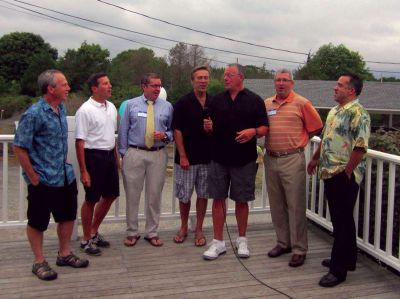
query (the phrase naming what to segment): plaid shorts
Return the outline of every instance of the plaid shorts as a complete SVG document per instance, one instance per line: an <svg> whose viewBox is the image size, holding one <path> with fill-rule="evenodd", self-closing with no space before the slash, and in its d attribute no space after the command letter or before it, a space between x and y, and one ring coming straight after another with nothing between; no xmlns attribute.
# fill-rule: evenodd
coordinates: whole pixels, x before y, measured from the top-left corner
<svg viewBox="0 0 400 299"><path fill-rule="evenodd" d="M175 196L183 203L188 203L192 196L195 187L197 197L202 198L209 198L207 184L209 169L209 164L203 164L191 165L188 170L184 170L176 163L174 168L175 176Z"/></svg>

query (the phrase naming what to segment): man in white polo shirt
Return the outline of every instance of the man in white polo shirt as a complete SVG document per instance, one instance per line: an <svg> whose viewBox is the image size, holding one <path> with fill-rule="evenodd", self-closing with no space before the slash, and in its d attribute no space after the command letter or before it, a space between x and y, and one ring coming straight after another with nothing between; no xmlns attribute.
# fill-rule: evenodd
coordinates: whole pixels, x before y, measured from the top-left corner
<svg viewBox="0 0 400 299"><path fill-rule="evenodd" d="M101 255L101 250L97 247L109 247L110 243L104 239L104 237L98 233L99 226L108 212L112 203L119 195L119 186L118 161L115 144L115 132L117 129L117 120L118 114L114 104L106 100L111 97L111 92L112 86L109 79L105 73L98 73L93 75L89 78L88 82L92 95L78 110L75 117L76 127L76 149L77 157L80 169L80 179L85 189L86 193L85 200L81 209L81 215L83 231L83 238L81 244L81 250L90 255Z"/></svg>

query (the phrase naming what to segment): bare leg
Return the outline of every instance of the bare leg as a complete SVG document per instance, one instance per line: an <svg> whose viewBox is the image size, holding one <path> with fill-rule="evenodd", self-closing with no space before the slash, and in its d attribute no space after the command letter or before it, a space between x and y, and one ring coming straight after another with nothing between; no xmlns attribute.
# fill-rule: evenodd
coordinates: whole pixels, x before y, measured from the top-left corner
<svg viewBox="0 0 400 299"><path fill-rule="evenodd" d="M59 255L62 256L66 256L70 254L71 253L70 242L74 224L74 221L66 221L58 224L57 229L58 236L59 240Z"/></svg>
<svg viewBox="0 0 400 299"><path fill-rule="evenodd" d="M180 231L185 234L186 233L188 232L188 221L190 210L191 204L190 200L188 203L185 203L179 202L180 213L181 221L181 226Z"/></svg>
<svg viewBox="0 0 400 299"><path fill-rule="evenodd" d="M241 237L245 237L246 235L248 220L249 209L248 204L247 202L243 203L239 202L236 202L235 209L236 218L238 227L239 235Z"/></svg>
<svg viewBox="0 0 400 299"><path fill-rule="evenodd" d="M95 205L96 203L85 200L81 208L81 217L83 232L83 240L88 241L91 237L91 232L92 222L94 211Z"/></svg>
<svg viewBox="0 0 400 299"><path fill-rule="evenodd" d="M215 199L213 200L212 213L214 232L214 239L222 241L223 239L223 226L225 222L226 216L226 200L224 199Z"/></svg>
<svg viewBox="0 0 400 299"><path fill-rule="evenodd" d="M208 200L204 198L197 198L196 205L196 215L197 219L196 224L196 234L202 232L203 224L207 208L207 204Z"/></svg>
<svg viewBox="0 0 400 299"><path fill-rule="evenodd" d="M26 231L29 242L34 255L35 261L35 263L42 263L45 259L43 253L43 235L44 233L28 225Z"/></svg>
<svg viewBox="0 0 400 299"><path fill-rule="evenodd" d="M90 233L93 235L98 232L99 227L102 222L107 214L111 206L115 199L116 198L102 198L96 205L95 207L93 220L91 224L91 229Z"/></svg>

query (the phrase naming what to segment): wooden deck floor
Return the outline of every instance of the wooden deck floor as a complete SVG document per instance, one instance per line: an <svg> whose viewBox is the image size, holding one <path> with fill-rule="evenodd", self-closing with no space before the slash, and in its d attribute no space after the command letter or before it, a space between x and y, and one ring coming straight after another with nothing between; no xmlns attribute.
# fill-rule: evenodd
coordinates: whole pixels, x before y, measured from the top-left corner
<svg viewBox="0 0 400 299"><path fill-rule="evenodd" d="M55 266L57 243L55 237L46 238L44 245L48 260L59 274L59 278L51 282L39 281L31 272L32 255L27 241L11 236L2 237L0 248L1 267L0 284L0 298L154 298L289 298L256 281L237 260L229 243L227 253L215 261L204 261L201 256L204 249L194 247L192 234L184 244L176 245L172 241L175 230L161 231L159 236L166 242L162 248L154 248L142 239L135 247L129 248L123 246L122 242L124 235L123 230L106 236L112 241L112 247L104 250L102 257L90 257L90 267L83 269L75 269ZM251 249L251 257L243 262L253 275L266 284L294 298L400 298L400 277L383 268L360 253L356 271L349 274L346 282L334 288L329 289L318 287L318 280L327 270L320 265L321 260L329 256L332 240L329 235L313 225L309 225L309 240L310 246L305 265L299 268L291 268L287 265L290 255L272 259L266 256L267 250L274 245L275 236L271 224L253 224L249 226L248 236ZM236 230L234 226L230 226L232 238L236 238ZM79 241L73 242L74 250L78 252ZM211 229L207 228L207 240L211 240Z"/></svg>

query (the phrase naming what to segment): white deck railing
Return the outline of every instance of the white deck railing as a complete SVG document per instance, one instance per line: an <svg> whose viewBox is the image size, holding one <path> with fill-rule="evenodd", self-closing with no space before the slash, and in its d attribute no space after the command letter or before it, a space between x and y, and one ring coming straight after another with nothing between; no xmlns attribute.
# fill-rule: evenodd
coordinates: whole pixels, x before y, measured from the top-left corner
<svg viewBox="0 0 400 299"><path fill-rule="evenodd" d="M400 272L399 250L400 244L399 232L395 233L393 229L400 226L400 195L399 187L395 185L399 180L399 174L396 180L396 172L400 165L400 157L368 149L367 158L367 173L360 192L361 196L357 202L354 212L358 234L358 247ZM0 142L2 146L2 174L0 178L2 181L0 229L22 226L26 225L26 186L21 175L20 167L16 165L15 157L10 159L9 150L15 135L0 135ZM324 198L324 190L322 182L314 176L307 179L307 217L324 228L332 231L328 207ZM172 182L173 178L170 176L170 189L163 192L162 218L179 218L179 211L176 204ZM269 208L264 179L262 179L257 195L257 199L251 204L250 213L264 213L269 212ZM114 209L106 217L105 222L125 222L124 199L123 190L121 190L121 198L115 202ZM73 144L73 132L70 132L71 137L69 141L69 159L78 171ZM319 142L319 138L314 137L307 148L305 156L309 159L315 147ZM235 213L230 205L227 213L232 214ZM84 192L80 186L80 202ZM139 218L144 219L143 212ZM11 160L14 165L9 165Z"/></svg>

